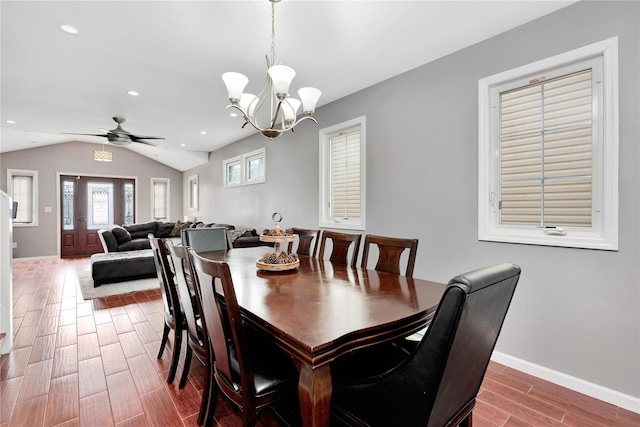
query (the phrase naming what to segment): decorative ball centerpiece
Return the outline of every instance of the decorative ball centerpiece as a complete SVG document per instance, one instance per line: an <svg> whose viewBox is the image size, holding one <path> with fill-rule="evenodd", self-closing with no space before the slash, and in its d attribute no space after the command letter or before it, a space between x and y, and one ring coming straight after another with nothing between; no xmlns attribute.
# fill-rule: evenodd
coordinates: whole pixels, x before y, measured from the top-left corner
<svg viewBox="0 0 640 427"><path fill-rule="evenodd" d="M269 271L286 271L298 268L299 264L299 260L296 254L280 250L280 244L294 241L294 235L291 229L281 230L280 223L283 217L277 212L271 216L275 224L274 229L264 229L260 237L260 241L273 242L275 251L266 253L257 261L257 267L262 270Z"/></svg>

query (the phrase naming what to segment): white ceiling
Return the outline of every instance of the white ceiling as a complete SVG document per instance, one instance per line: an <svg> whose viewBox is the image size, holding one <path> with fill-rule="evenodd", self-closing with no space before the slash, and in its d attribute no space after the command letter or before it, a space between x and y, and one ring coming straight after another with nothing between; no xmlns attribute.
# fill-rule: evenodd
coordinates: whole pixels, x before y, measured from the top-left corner
<svg viewBox="0 0 640 427"><path fill-rule="evenodd" d="M241 129L242 119L229 117L227 93L220 76L226 71L238 71L250 77L246 91L258 93L266 75L265 55L270 50L271 3L266 0L242 1L4 1L0 1L1 27L1 116L0 153L75 140L102 143L106 138L60 135L64 132L101 133L97 128L114 129L113 115L126 117L123 128L134 134L163 136L155 148L133 143L130 149L182 171L207 162L207 153L252 134L254 128ZM569 5L572 1L336 1L284 0L276 5L276 51L283 64L293 67L297 73L290 92L295 93L302 85L321 88L320 106ZM58 30L58 23L76 26L80 34L71 35ZM136 98L126 94L130 89L141 93Z"/></svg>

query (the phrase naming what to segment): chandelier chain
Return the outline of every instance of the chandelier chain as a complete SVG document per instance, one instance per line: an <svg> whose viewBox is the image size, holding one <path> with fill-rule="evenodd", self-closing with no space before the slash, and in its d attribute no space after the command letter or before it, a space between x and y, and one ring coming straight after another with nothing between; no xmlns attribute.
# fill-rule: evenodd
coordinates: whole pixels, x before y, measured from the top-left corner
<svg viewBox="0 0 640 427"><path fill-rule="evenodd" d="M275 2L271 1L272 16L271 17L271 55L272 65L275 65Z"/></svg>

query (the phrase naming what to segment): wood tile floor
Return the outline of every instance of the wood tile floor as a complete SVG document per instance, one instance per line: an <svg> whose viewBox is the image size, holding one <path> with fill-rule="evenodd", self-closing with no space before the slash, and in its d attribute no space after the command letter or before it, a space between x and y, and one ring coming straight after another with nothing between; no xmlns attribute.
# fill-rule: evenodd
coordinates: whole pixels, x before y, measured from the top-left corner
<svg viewBox="0 0 640 427"><path fill-rule="evenodd" d="M0 426L195 426L202 392L204 370L194 357L187 386L180 391L176 385L165 383L172 349L168 346L162 359L156 359L163 325L163 307L160 291L147 291L89 301L83 301L77 282L77 271L90 269L88 258L65 260L54 258L13 260L14 331L15 338L12 352L0 358ZM501 365L492 362L482 385L474 415L474 427L573 426L577 427L640 426L640 415L588 397ZM216 412L216 427L234 427L240 425L240 418L233 408L221 397ZM259 418L259 427L273 427L282 425L271 411L263 411Z"/></svg>

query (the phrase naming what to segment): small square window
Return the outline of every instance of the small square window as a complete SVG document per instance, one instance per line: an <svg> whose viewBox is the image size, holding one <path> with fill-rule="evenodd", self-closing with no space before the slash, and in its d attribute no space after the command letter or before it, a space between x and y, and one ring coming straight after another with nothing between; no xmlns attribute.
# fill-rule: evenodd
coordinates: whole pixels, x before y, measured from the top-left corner
<svg viewBox="0 0 640 427"><path fill-rule="evenodd" d="M241 185L242 174L241 171L241 157L236 157L231 159L226 160L223 162L224 170L223 168L224 178L224 186L227 187L237 186Z"/></svg>
<svg viewBox="0 0 640 427"><path fill-rule="evenodd" d="M245 170L244 180L243 184L253 184L266 182L266 168L265 149L263 148L243 155L243 163Z"/></svg>

